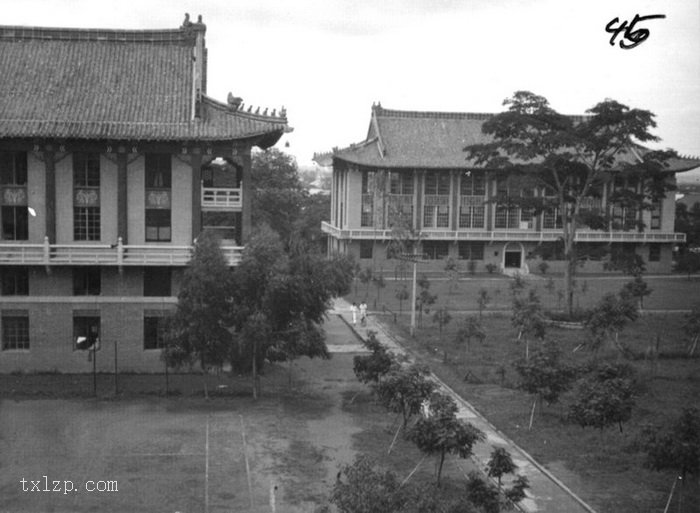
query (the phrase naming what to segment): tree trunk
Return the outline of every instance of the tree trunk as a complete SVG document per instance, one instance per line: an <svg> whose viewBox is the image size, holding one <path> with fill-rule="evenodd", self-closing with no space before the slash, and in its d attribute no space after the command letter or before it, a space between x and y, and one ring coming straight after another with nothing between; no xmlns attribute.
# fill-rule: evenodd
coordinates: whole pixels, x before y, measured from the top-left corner
<svg viewBox="0 0 700 513"><path fill-rule="evenodd" d="M255 339L253 342L252 366L253 388L253 396L254 400L258 400L258 391L257 382L258 378L257 373L257 342Z"/></svg>
<svg viewBox="0 0 700 513"><path fill-rule="evenodd" d="M441 474L444 462L445 456L445 452L443 451L442 450L439 462L437 478L437 487L439 488L440 486Z"/></svg>

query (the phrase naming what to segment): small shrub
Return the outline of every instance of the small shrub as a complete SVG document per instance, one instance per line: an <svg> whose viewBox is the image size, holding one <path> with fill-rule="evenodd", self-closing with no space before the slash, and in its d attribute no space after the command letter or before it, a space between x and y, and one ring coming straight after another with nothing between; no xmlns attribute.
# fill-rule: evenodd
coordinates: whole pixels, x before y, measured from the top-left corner
<svg viewBox="0 0 700 513"><path fill-rule="evenodd" d="M467 269L470 274L473 275L476 273L477 266L477 262L473 260L469 260L467 264Z"/></svg>
<svg viewBox="0 0 700 513"><path fill-rule="evenodd" d="M489 274L493 274L498 268L498 267L496 264L492 263L487 263L485 266L486 269Z"/></svg>
<svg viewBox="0 0 700 513"><path fill-rule="evenodd" d="M549 264L545 261L541 261L538 265L537 267L540 273L540 274L545 275L547 272L549 268Z"/></svg>

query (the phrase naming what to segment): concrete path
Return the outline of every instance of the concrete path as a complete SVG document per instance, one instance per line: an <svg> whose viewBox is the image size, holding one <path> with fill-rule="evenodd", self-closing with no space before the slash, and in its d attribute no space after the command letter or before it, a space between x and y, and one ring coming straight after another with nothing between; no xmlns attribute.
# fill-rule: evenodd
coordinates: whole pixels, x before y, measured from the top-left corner
<svg viewBox="0 0 700 513"><path fill-rule="evenodd" d="M458 404L458 417L465 419L486 434L486 442L478 443L474 448L473 461L484 470L493 448L504 447L510 453L513 460L518 466L518 473L527 477L530 484L527 497L519 505L519 510L531 513L535 512L558 513L596 513L593 509L585 503L551 473L535 461L532 457L499 431L475 410L473 406L435 376L432 376L444 393L450 395ZM413 357L398 343L396 339L370 316L365 327L361 327L359 321L353 330L360 337L365 338L369 330L376 331L378 340L396 354L405 356L408 361L413 361ZM352 328L350 306L344 299L337 299L330 313L340 315ZM359 341L337 344L338 337L329 336L329 351L344 352L350 348L364 349L363 345L358 347ZM509 486L509 482L504 479L504 485Z"/></svg>

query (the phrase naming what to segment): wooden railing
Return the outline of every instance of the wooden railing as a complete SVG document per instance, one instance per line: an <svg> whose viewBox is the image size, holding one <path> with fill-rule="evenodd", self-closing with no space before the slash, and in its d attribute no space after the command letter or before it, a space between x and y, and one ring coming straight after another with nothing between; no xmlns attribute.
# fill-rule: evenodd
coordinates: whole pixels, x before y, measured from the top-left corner
<svg viewBox="0 0 700 513"><path fill-rule="evenodd" d="M47 237L43 244L26 244L14 242L0 242L0 265L108 265L124 266L187 265L192 255L193 246L160 245L123 245L120 237L115 245L93 244L68 245L62 244L49 244ZM221 246L224 256L229 265L236 266L240 261L243 248L239 246Z"/></svg>
<svg viewBox="0 0 700 513"><path fill-rule="evenodd" d="M240 188L226 188L202 187L201 192L201 208L222 209L242 209L242 194Z"/></svg>

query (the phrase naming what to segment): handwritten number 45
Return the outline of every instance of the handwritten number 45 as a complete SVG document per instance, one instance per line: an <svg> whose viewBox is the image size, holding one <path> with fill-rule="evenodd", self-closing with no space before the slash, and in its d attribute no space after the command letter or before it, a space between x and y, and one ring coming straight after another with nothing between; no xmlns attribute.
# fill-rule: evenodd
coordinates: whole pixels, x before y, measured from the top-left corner
<svg viewBox="0 0 700 513"><path fill-rule="evenodd" d="M606 26L606 32L613 34L610 40L610 45L614 46L616 38L624 31L624 36L618 45L623 49L631 49L637 46L643 42L649 37L650 33L648 29L642 28L634 29L636 23L642 21L660 18L665 18L665 15L657 15L639 16L637 13L629 26L627 20L615 28L615 25L619 23L619 18L617 17L610 21Z"/></svg>

